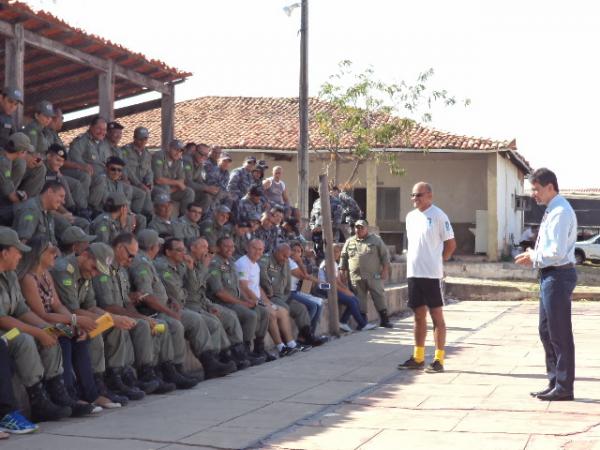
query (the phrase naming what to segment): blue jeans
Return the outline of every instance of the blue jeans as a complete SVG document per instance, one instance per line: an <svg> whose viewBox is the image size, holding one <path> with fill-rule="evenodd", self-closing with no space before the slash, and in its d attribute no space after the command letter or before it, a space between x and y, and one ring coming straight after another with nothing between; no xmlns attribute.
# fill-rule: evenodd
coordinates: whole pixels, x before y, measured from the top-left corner
<svg viewBox="0 0 600 450"><path fill-rule="evenodd" d="M306 294L300 291L292 291L290 294L290 298L295 300L303 304L307 308L311 323L311 333L314 333L318 325L322 312L322 301L321 299L308 294Z"/></svg>
<svg viewBox="0 0 600 450"><path fill-rule="evenodd" d="M571 297L577 281L577 274L574 268L550 270L540 275L540 285L539 333L544 349L549 386L553 387L560 393L572 394L575 374L575 353L571 317Z"/></svg>
<svg viewBox="0 0 600 450"><path fill-rule="evenodd" d="M357 323L359 329L362 329L367 323L365 319L360 310L360 304L359 300L356 296L350 295L345 294L338 291L338 302L346 307L340 319L340 323L347 323L351 315Z"/></svg>
<svg viewBox="0 0 600 450"><path fill-rule="evenodd" d="M76 398L84 400L87 402L93 402L99 396L94 378L89 350L89 340L78 341L75 339L69 339L65 337L60 337L59 342L62 350L63 362L63 377L65 385L69 393Z"/></svg>

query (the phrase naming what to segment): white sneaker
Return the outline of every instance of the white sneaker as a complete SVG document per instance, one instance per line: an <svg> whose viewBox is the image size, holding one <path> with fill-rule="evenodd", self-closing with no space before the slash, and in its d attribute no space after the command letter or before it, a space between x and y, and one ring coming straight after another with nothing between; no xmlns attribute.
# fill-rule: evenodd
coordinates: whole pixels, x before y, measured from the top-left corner
<svg viewBox="0 0 600 450"><path fill-rule="evenodd" d="M353 331L351 327L346 323L340 322L339 327L342 331L348 332L352 332Z"/></svg>
<svg viewBox="0 0 600 450"><path fill-rule="evenodd" d="M378 327L379 326L373 323L367 323L364 327L359 330L360 331L366 331L374 329Z"/></svg>

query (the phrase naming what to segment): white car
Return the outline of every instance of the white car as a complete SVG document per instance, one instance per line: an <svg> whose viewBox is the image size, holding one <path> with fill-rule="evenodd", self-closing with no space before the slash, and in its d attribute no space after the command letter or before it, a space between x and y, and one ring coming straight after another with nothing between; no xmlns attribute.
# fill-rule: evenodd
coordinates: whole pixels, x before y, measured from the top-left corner
<svg viewBox="0 0 600 450"><path fill-rule="evenodd" d="M577 264L582 264L586 260L600 260L600 234L586 240L577 242L575 249L575 258Z"/></svg>

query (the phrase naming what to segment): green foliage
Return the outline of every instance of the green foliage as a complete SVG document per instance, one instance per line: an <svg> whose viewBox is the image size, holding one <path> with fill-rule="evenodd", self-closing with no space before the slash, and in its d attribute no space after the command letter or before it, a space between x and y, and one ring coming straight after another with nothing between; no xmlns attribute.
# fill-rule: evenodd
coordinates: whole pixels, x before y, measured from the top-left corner
<svg viewBox="0 0 600 450"><path fill-rule="evenodd" d="M436 103L442 103L447 106L455 105L458 101L445 90L435 90L428 88L429 79L434 75L433 68L421 73L413 85L402 82L389 84L375 78L374 69L370 67L359 73L354 73L351 61L346 60L339 63L339 71L330 77L321 87L319 98L330 104L331 108L316 112L314 116L319 128L320 133L327 143L327 150L333 154L332 159L337 159L354 162L355 166L350 179L345 182L351 184L358 171L359 165L373 158L379 163L386 164L392 174L403 175L404 171L398 158L398 153L389 151L390 145L397 147L399 142L404 147L411 147L410 134L419 122L428 123L432 120L431 108ZM334 182L338 182L336 173L333 177ZM465 100L464 104L468 105L471 101ZM379 151L372 151L375 147Z"/></svg>

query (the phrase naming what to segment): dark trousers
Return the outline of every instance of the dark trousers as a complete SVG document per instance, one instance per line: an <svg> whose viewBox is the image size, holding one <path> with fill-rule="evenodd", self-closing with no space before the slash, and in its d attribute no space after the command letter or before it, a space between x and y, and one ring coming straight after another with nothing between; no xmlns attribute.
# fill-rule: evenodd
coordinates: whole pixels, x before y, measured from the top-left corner
<svg viewBox="0 0 600 450"><path fill-rule="evenodd" d="M12 381L11 360L8 351L8 347L4 341L0 340L0 419L4 417L7 414L16 410L16 403L13 392Z"/></svg>
<svg viewBox="0 0 600 450"><path fill-rule="evenodd" d="M65 385L69 393L76 398L91 402L97 399L99 395L97 389L94 378L89 350L89 340L79 341L62 337L59 340L62 351L63 361L63 376Z"/></svg>
<svg viewBox="0 0 600 450"><path fill-rule="evenodd" d="M559 393L573 393L575 370L575 353L571 317L571 297L576 284L577 276L574 268L557 269L541 273L540 283L539 333L545 352L546 368L550 386L554 386Z"/></svg>

